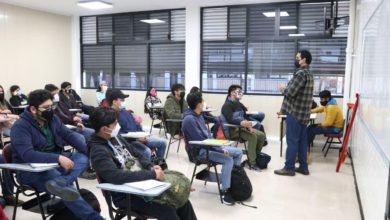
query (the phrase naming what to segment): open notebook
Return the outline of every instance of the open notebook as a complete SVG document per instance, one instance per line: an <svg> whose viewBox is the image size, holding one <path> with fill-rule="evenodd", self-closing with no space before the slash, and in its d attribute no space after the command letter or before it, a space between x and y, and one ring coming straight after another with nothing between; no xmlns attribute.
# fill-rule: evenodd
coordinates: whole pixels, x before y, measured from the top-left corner
<svg viewBox="0 0 390 220"><path fill-rule="evenodd" d="M160 181L154 180L144 180L146 181L142 181L127 183L124 184L131 187L132 187L136 189L145 191L148 190L162 186L166 184L166 183Z"/></svg>

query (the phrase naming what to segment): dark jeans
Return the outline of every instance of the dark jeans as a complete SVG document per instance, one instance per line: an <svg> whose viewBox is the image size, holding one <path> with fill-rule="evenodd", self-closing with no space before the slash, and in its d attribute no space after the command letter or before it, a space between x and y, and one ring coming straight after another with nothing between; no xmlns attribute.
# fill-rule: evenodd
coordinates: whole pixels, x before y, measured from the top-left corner
<svg viewBox="0 0 390 220"><path fill-rule="evenodd" d="M62 168L53 169L48 171L38 173L24 172L20 172L19 176L21 183L29 185L33 187L40 192L48 192L45 186L45 183L50 180L62 178L66 181L67 185L72 185L76 179L88 166L88 157L78 152L70 154L71 153L63 155L71 159L74 163L74 167L71 171L66 171ZM80 196L80 198L74 201L67 201L63 200L65 206L75 214L78 218L88 220L102 220L103 218L84 200Z"/></svg>
<svg viewBox="0 0 390 220"><path fill-rule="evenodd" d="M295 165L296 155L298 152L298 157L301 169L306 170L308 169L307 158L308 141L307 134L307 125L301 123L293 116L287 115L286 121L287 129L286 133L287 143L285 169L291 171L295 170Z"/></svg>
<svg viewBox="0 0 390 220"><path fill-rule="evenodd" d="M12 178L13 178L11 174L8 170L4 169L3 168L2 177L2 183L1 181L2 192L3 196L9 196L13 195L13 191L14 185ZM0 155L0 163L5 163L5 160L3 155L1 153Z"/></svg>
<svg viewBox="0 0 390 220"><path fill-rule="evenodd" d="M313 124L315 125L310 125L308 128L308 143L311 144L314 140L316 135L319 134L337 134L341 132L342 130L341 128L333 127L334 126L326 127L318 126L318 124Z"/></svg>
<svg viewBox="0 0 390 220"><path fill-rule="evenodd" d="M177 209L169 205L165 204L161 204L153 201L146 203L144 199L137 196L131 196L131 209L138 213L147 215L158 219L159 220L196 220L197 218L194 210L190 201L181 207ZM114 204L117 205L115 206L125 208L126 206L126 200L124 194L122 199Z"/></svg>

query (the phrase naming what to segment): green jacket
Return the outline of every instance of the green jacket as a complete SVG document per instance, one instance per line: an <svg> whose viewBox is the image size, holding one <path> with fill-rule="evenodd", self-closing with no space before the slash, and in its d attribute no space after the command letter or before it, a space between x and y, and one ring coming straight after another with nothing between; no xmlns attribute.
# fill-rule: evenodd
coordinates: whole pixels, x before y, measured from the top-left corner
<svg viewBox="0 0 390 220"><path fill-rule="evenodd" d="M183 113L188 107L186 100L183 100L183 105L182 109L180 103L174 95L170 94L169 94L166 100L164 107L164 117L167 119L182 119ZM166 126L167 126L167 132L171 134L176 134L180 131L181 125L180 123L168 122Z"/></svg>

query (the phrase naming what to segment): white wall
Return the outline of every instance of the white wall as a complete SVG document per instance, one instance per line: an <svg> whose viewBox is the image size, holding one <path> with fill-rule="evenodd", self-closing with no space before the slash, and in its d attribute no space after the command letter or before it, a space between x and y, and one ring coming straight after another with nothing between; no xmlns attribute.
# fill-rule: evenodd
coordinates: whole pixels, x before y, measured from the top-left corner
<svg viewBox="0 0 390 220"><path fill-rule="evenodd" d="M25 93L38 88L43 88L46 83L54 83L58 85L65 80L73 81L72 77L71 52L71 21L70 17L62 16L9 5L0 3L0 58L1 78L0 83L8 93L11 85L18 84Z"/></svg>
<svg viewBox="0 0 390 220"><path fill-rule="evenodd" d="M356 174L357 182L360 194L365 219L372 220L383 219L385 211L389 166L388 161L385 157L380 149L382 146L378 146L374 137L370 135L370 130L365 124L365 119L358 114L354 126L351 139L351 148ZM352 71L351 96L360 91L360 86L365 84L361 77L364 57L363 50L364 41L363 40L363 31L365 26L378 6L383 7L381 0L356 0L356 8L354 40L354 48L353 46L354 55L352 61ZM381 28L377 34L379 36L389 35L388 28ZM382 69L385 62L375 66L376 70L387 71ZM385 14L390 14L390 7L387 7ZM389 0L384 0L383 4L389 4ZM387 44L390 44L390 38L387 38ZM389 19L386 15L387 24L389 24ZM389 62L388 57L386 62ZM377 51L371 51L375 53Z"/></svg>

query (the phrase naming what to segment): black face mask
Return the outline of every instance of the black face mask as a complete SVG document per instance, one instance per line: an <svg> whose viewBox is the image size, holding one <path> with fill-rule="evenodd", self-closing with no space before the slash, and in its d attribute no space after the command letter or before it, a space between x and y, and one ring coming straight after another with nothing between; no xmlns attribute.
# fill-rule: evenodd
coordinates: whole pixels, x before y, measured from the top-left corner
<svg viewBox="0 0 390 220"><path fill-rule="evenodd" d="M53 109L46 109L46 110L41 112L41 117L42 117L48 122L50 122L52 120L54 113Z"/></svg>
<svg viewBox="0 0 390 220"><path fill-rule="evenodd" d="M322 106L326 106L328 102L329 101L322 101L324 102L320 102L320 103Z"/></svg>
<svg viewBox="0 0 390 220"><path fill-rule="evenodd" d="M0 94L0 101L3 101L4 99L4 93Z"/></svg>
<svg viewBox="0 0 390 220"><path fill-rule="evenodd" d="M185 92L183 91L179 93L181 94L180 95L180 96L182 100L185 96Z"/></svg>
<svg viewBox="0 0 390 220"><path fill-rule="evenodd" d="M298 59L297 61L296 59L294 64L296 68L300 68L300 65Z"/></svg>
<svg viewBox="0 0 390 220"><path fill-rule="evenodd" d="M71 89L66 89L65 92L69 94L70 92L71 94Z"/></svg>

